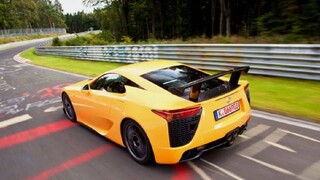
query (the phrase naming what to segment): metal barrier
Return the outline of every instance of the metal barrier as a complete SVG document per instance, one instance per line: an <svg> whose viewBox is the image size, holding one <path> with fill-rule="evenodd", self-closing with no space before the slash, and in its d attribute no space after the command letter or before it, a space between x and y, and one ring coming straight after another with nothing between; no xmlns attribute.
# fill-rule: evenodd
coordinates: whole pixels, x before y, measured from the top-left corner
<svg viewBox="0 0 320 180"><path fill-rule="evenodd" d="M249 73L254 74L274 76L313 80L320 80L320 45L293 45L275 44L271 45L263 44L168 44L164 45L128 45L106 46L91 46L57 47L37 47L36 50L39 55L49 55L69 57L78 59L130 63L158 59L167 59L181 62L206 70L225 70L235 66L240 66L249 65L251 68Z"/></svg>
<svg viewBox="0 0 320 180"><path fill-rule="evenodd" d="M29 28L27 29L10 29L0 30L0 37L4 37L19 36L25 35L42 34L57 34L61 33L62 34L66 34L66 29L64 28L38 28L34 29Z"/></svg>

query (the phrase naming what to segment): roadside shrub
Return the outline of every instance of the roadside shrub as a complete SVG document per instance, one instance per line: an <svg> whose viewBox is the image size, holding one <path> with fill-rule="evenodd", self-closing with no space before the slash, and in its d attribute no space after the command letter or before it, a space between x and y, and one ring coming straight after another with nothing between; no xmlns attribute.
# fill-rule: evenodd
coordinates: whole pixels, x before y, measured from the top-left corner
<svg viewBox="0 0 320 180"><path fill-rule="evenodd" d="M65 42L65 45L68 46L85 46L90 44L90 39L89 37L81 36L77 36L76 38L70 39Z"/></svg>
<svg viewBox="0 0 320 180"><path fill-rule="evenodd" d="M106 30L102 31L102 33L97 34L94 39L100 39L104 41L105 42L111 43L111 44L115 42L116 42L116 40L113 34L111 33L113 32L108 31L104 31Z"/></svg>
<svg viewBox="0 0 320 180"><path fill-rule="evenodd" d="M107 41L106 40L97 38L93 38L92 40L91 38L90 45L107 45L111 43Z"/></svg>
<svg viewBox="0 0 320 180"><path fill-rule="evenodd" d="M302 38L301 35L291 34L287 34L289 35L284 36L283 43L293 43L301 41Z"/></svg>
<svg viewBox="0 0 320 180"><path fill-rule="evenodd" d="M121 39L123 43L128 44L132 43L132 38L128 36L122 36L122 38Z"/></svg>
<svg viewBox="0 0 320 180"><path fill-rule="evenodd" d="M224 36L218 36L217 39L219 42L220 43L225 43L223 44L231 43L230 39L228 38L230 37Z"/></svg>
<svg viewBox="0 0 320 180"><path fill-rule="evenodd" d="M54 37L52 41L52 46L61 46L62 44L62 43L59 38L60 37Z"/></svg>

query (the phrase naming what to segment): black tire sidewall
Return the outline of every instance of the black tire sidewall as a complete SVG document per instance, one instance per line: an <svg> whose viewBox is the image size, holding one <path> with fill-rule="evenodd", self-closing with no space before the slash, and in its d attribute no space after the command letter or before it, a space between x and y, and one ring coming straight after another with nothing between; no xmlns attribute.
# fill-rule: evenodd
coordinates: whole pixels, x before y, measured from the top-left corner
<svg viewBox="0 0 320 180"><path fill-rule="evenodd" d="M125 145L131 157L137 162L141 164L146 165L152 163L154 160L153 151L150 143L148 138L146 134L142 128L139 124L132 120L128 120L124 123L123 128L123 133L122 133L124 141L124 145ZM137 159L133 154L133 150L130 149L130 146L127 138L127 134L126 130L129 125L134 125L140 130L141 134L142 134L147 146L147 154L145 158L141 159Z"/></svg>
<svg viewBox="0 0 320 180"><path fill-rule="evenodd" d="M66 93L63 93L62 96L62 100L64 112L70 121L71 120L73 122L77 122L76 114L73 107L72 103L69 97ZM67 109L66 111L65 99L68 101L71 107L72 112L73 116L74 117L70 117L68 114Z"/></svg>

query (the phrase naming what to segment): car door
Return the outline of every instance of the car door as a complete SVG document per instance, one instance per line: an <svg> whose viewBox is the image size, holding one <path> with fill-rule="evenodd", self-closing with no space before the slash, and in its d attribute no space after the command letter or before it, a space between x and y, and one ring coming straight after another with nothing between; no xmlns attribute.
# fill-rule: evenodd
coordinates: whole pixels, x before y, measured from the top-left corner
<svg viewBox="0 0 320 180"><path fill-rule="evenodd" d="M105 135L110 127L112 126L112 119L110 119L110 108L112 104L114 93L108 89L110 84L114 83L119 81L121 75L115 74L104 74L97 79L89 85L88 93L81 96L81 104L83 104L80 112L82 116L81 122L97 131L101 134Z"/></svg>

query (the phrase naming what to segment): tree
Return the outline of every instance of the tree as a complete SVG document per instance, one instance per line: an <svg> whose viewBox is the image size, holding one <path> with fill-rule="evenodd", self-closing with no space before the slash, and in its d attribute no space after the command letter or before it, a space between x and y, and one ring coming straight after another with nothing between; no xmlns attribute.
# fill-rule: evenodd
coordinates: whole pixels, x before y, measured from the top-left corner
<svg viewBox="0 0 320 180"><path fill-rule="evenodd" d="M96 19L100 19L101 16L97 16L97 13L91 13L87 14L83 12L78 12L73 14L67 13L65 16L65 21L68 27L67 32L71 33L75 33L87 31L91 29L91 28L96 29L100 29L99 21Z"/></svg>
<svg viewBox="0 0 320 180"><path fill-rule="evenodd" d="M58 27L66 27L64 21L64 17L61 5L58 0L55 1L53 5L50 0L0 0L0 29L27 28L35 28Z"/></svg>
<svg viewBox="0 0 320 180"><path fill-rule="evenodd" d="M320 0L276 0L272 1L262 0L129 0L84 0L85 4L97 5L104 3L106 8L98 12L103 30L111 32L119 40L124 36L129 36L136 40L142 40L150 38L170 39L171 38L181 38L186 39L190 37L201 36L211 37L217 34L231 36L232 34L246 36L284 34L290 34L308 37L314 35L319 36L320 16Z"/></svg>

